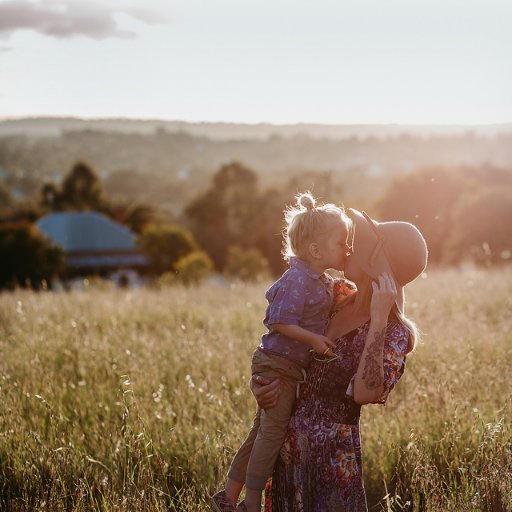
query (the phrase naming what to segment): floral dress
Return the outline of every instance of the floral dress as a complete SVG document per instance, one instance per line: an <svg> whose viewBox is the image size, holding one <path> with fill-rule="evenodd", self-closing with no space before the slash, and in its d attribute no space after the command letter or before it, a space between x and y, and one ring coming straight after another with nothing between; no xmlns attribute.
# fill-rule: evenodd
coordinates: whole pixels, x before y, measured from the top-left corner
<svg viewBox="0 0 512 512"><path fill-rule="evenodd" d="M329 362L313 361L308 371L308 375L299 397L271 480L267 486L265 494L265 512L359 512L367 510L363 479L361 447L359 429L360 406L352 400L352 383L359 364L369 327L368 322L335 340L336 347L333 351L341 357ZM409 335L407 329L396 319L390 318L386 331L384 350L384 369L385 391L377 403L385 403L388 395L404 371Z"/></svg>

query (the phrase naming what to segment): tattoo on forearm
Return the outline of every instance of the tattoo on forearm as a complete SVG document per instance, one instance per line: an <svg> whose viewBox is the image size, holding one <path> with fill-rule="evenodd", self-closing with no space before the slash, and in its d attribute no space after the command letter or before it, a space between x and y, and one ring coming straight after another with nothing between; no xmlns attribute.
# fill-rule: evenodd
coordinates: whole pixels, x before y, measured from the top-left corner
<svg viewBox="0 0 512 512"><path fill-rule="evenodd" d="M382 359L382 349L385 337L386 327L382 331L374 333L374 341L370 343L367 350L363 372L363 379L368 389L375 389L382 386L382 380L381 365L379 361L379 355Z"/></svg>

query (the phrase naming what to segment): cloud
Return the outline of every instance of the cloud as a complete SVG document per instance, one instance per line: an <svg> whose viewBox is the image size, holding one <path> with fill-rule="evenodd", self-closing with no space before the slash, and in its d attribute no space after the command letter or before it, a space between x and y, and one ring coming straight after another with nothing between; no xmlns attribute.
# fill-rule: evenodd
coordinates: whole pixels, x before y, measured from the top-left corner
<svg viewBox="0 0 512 512"><path fill-rule="evenodd" d="M37 2L26 0L10 0L0 3L0 34L8 34L21 29L30 29L51 36L59 38L67 38L80 35L100 40L111 37L134 38L136 33L119 28L115 18L115 14L125 14L137 20L147 23L166 22L165 18L152 11L139 8L105 6L106 2L98 3L87 0L45 0Z"/></svg>

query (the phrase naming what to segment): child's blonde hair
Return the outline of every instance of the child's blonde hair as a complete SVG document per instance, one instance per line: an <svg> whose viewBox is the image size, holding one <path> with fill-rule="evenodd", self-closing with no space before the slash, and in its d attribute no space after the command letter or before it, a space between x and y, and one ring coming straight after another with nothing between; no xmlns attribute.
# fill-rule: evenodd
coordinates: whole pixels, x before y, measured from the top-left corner
<svg viewBox="0 0 512 512"><path fill-rule="evenodd" d="M337 220L345 224L348 230L351 225L351 221L345 213L344 209L333 204L322 204L316 207L316 201L310 191L296 195L296 206L289 207L284 211L285 221L285 226L283 232L284 245L283 252L283 257L287 262L291 257L296 256L300 258L307 259L307 255L308 245L316 240L329 229L333 222Z"/></svg>

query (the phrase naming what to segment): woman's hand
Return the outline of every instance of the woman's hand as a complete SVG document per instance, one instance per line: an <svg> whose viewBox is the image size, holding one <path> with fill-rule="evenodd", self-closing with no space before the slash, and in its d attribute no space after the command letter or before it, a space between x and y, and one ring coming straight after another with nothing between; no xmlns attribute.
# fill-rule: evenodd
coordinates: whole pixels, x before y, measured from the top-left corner
<svg viewBox="0 0 512 512"><path fill-rule="evenodd" d="M276 406L278 398L282 389L282 384L279 378L273 380L263 377L264 376L253 375L250 382L250 388L258 404L261 409L269 409Z"/></svg>
<svg viewBox="0 0 512 512"><path fill-rule="evenodd" d="M371 319L378 319L387 320L392 307L396 300L397 294L396 286L393 278L386 272L378 276L378 282L374 281L372 284L373 293L371 301Z"/></svg>

